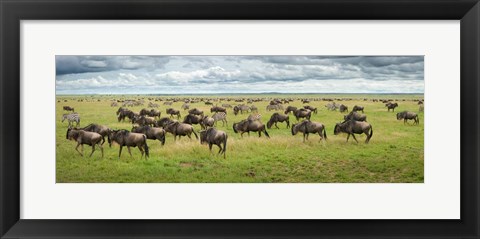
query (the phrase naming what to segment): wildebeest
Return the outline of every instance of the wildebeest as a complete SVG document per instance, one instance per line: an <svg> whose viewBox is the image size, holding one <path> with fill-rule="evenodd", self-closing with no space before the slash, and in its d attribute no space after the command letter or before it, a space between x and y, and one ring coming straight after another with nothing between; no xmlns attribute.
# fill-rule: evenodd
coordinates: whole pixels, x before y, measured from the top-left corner
<svg viewBox="0 0 480 239"><path fill-rule="evenodd" d="M334 131L334 135L337 135L341 133L346 133L348 134L347 139L347 143L351 134L354 139L358 144L358 142L354 134L363 134L363 133L368 136L367 137L365 143L368 143L371 138L373 134L373 129L371 125L369 123L352 120L348 120L341 123L337 123L335 126Z"/></svg>
<svg viewBox="0 0 480 239"><path fill-rule="evenodd" d="M198 115L190 114L186 116L185 117L183 123L190 124L190 125L197 124L201 124L202 118L202 116Z"/></svg>
<svg viewBox="0 0 480 239"><path fill-rule="evenodd" d="M139 113L140 116L144 116L149 115L150 110L149 110L145 108L143 108Z"/></svg>
<svg viewBox="0 0 480 239"><path fill-rule="evenodd" d="M66 138L68 140L72 140L77 142L76 151L80 153L81 156L83 156L83 145L86 144L92 146L92 151L89 157L92 155L95 150L95 146L97 145L101 149L102 157L103 159L104 152L103 154L103 149L101 141L102 141L102 136L98 133L94 132L90 132L76 129L69 128L67 129ZM82 150L82 152L79 151L78 148L81 144Z"/></svg>
<svg viewBox="0 0 480 239"><path fill-rule="evenodd" d="M157 110L153 109L152 109L146 114L151 117L156 117L160 118L161 116L161 112Z"/></svg>
<svg viewBox="0 0 480 239"><path fill-rule="evenodd" d="M190 107L190 105L186 103L184 104L180 107L184 110L188 110Z"/></svg>
<svg viewBox="0 0 480 239"><path fill-rule="evenodd" d="M285 111L284 113L287 114L291 113L289 112L293 112L298 109L297 108L297 107L292 106L288 106Z"/></svg>
<svg viewBox="0 0 480 239"><path fill-rule="evenodd" d="M194 108L188 111L189 114L198 115L199 115L203 117L204 116L204 112L203 111L196 108Z"/></svg>
<svg viewBox="0 0 480 239"><path fill-rule="evenodd" d="M63 106L63 110L67 111L71 111L74 112L74 108L69 106Z"/></svg>
<svg viewBox="0 0 480 239"><path fill-rule="evenodd" d="M344 112L348 112L348 107L345 105L341 104L339 107L339 110L342 114Z"/></svg>
<svg viewBox="0 0 480 239"><path fill-rule="evenodd" d="M227 112L226 108L221 107L217 106L215 106L211 108L210 111L211 113L216 112L225 112L225 113Z"/></svg>
<svg viewBox="0 0 480 239"><path fill-rule="evenodd" d="M397 120L404 120L404 125L407 121L408 120L414 120L414 124L419 124L419 118L417 114L413 112L405 111L397 113Z"/></svg>
<svg viewBox="0 0 480 239"><path fill-rule="evenodd" d="M419 112L423 112L424 110L424 106L422 103L419 107Z"/></svg>
<svg viewBox="0 0 480 239"><path fill-rule="evenodd" d="M105 141L105 136L109 137L108 136L108 132L111 130L106 126L105 125L93 124L89 124L89 125L80 129L82 130L90 132L95 132L101 135L102 136L102 140L101 144L103 145Z"/></svg>
<svg viewBox="0 0 480 239"><path fill-rule="evenodd" d="M259 121L258 120L254 121L248 120L243 120L241 121L233 124L233 129L235 133L239 133L240 132L242 137L245 132L247 132L250 136L250 131L257 132L258 132L260 138L261 136L261 132L265 132L264 133L269 139L269 135L265 128L265 125Z"/></svg>
<svg viewBox="0 0 480 239"><path fill-rule="evenodd" d="M172 108L168 108L167 110L166 108L166 113L169 114L170 114L170 118L173 118L174 115L176 115L178 120L179 118L180 120L181 115L179 110L176 110Z"/></svg>
<svg viewBox="0 0 480 239"><path fill-rule="evenodd" d="M132 121L132 123L136 123L141 126L155 126L156 124L155 118L151 117L143 116L136 116Z"/></svg>
<svg viewBox="0 0 480 239"><path fill-rule="evenodd" d="M366 122L367 120L367 116L365 114L361 114L357 112L356 112L353 111L348 114L344 116L344 120L346 121L349 120L362 121Z"/></svg>
<svg viewBox="0 0 480 239"><path fill-rule="evenodd" d="M284 108L282 104L277 104L273 105L267 105L266 108L267 111L276 110L284 110Z"/></svg>
<svg viewBox="0 0 480 239"><path fill-rule="evenodd" d="M328 110L335 111L339 106L334 102L330 102L324 106L327 107Z"/></svg>
<svg viewBox="0 0 480 239"><path fill-rule="evenodd" d="M298 110L294 110L293 113L296 118L296 119L298 122L300 118L305 118L309 120L310 120L312 111L305 109L296 109Z"/></svg>
<svg viewBox="0 0 480 239"><path fill-rule="evenodd" d="M251 105L250 108L251 112L257 112L258 114L258 109L255 105Z"/></svg>
<svg viewBox="0 0 480 239"><path fill-rule="evenodd" d="M202 129L206 129L210 127L213 127L216 121L215 120L213 117L205 116L204 116L201 121L200 124L202 128Z"/></svg>
<svg viewBox="0 0 480 239"><path fill-rule="evenodd" d="M317 108L316 107L308 106L309 105L303 107L303 108L311 111L315 113L316 115L317 113Z"/></svg>
<svg viewBox="0 0 480 239"><path fill-rule="evenodd" d="M164 127L169 124L175 121L169 118L165 117L157 121L156 126L163 127Z"/></svg>
<svg viewBox="0 0 480 239"><path fill-rule="evenodd" d="M290 127L289 116L284 114L276 113L272 114L272 115L267 123L267 128L270 129L272 125L276 125L275 126L278 130L279 128L277 125L278 122L286 122L288 128Z"/></svg>
<svg viewBox="0 0 480 239"><path fill-rule="evenodd" d="M247 117L247 120L253 121L257 120L261 120L261 114L255 113L250 115Z"/></svg>
<svg viewBox="0 0 480 239"><path fill-rule="evenodd" d="M68 127L70 127L72 126L72 122L75 122L76 124L75 128L76 126L77 128L80 124L80 115L77 113L72 113L68 114L63 114L62 117L62 124L66 119L68 122Z"/></svg>
<svg viewBox="0 0 480 239"><path fill-rule="evenodd" d="M388 102L390 103L386 103L385 105L387 108L389 112L390 110L391 109L392 109L394 113L395 108L398 107L398 103L394 103Z"/></svg>
<svg viewBox="0 0 480 239"><path fill-rule="evenodd" d="M355 105L352 110L353 112L362 111L363 114L364 112L364 107L363 106Z"/></svg>
<svg viewBox="0 0 480 239"><path fill-rule="evenodd" d="M110 106L113 107L119 106L118 105L118 103L116 102L112 102Z"/></svg>
<svg viewBox="0 0 480 239"><path fill-rule="evenodd" d="M222 107L227 108L232 108L232 105L228 104L222 104Z"/></svg>
<svg viewBox="0 0 480 239"><path fill-rule="evenodd" d="M134 126L131 131L131 132L136 133L141 133L146 135L147 137L147 139L159 140L161 142L161 146L165 144L165 130L161 128L152 127L148 126Z"/></svg>
<svg viewBox="0 0 480 239"><path fill-rule="evenodd" d="M223 126L227 125L228 127L228 121L227 123L226 113L224 112L217 112L219 113L215 113L212 117L213 118L215 122L215 126L216 126L218 121L222 121L222 126Z"/></svg>
<svg viewBox="0 0 480 239"><path fill-rule="evenodd" d="M236 115L240 112L242 115L244 112L248 112L250 109L251 108L246 105L242 104L240 105L238 105L233 108L234 111L234 115Z"/></svg>
<svg viewBox="0 0 480 239"><path fill-rule="evenodd" d="M292 125L291 130L292 135L296 135L299 131L303 133L303 141L304 143L306 138L308 141L308 137L310 133L314 133L314 134L318 133L320 137L320 141L323 139L327 139L326 131L325 126L321 123L317 122L313 122L309 120L305 120L301 122L302 123Z"/></svg>
<svg viewBox="0 0 480 239"><path fill-rule="evenodd" d="M170 133L174 135L174 139L176 142L176 138L178 135L180 140L181 136L188 136L191 140L191 136L192 132L195 136L197 140L198 139L198 135L196 134L192 125L184 123L176 122L172 122L164 127L165 131Z"/></svg>
<svg viewBox="0 0 480 239"><path fill-rule="evenodd" d="M147 143L147 136L144 134L130 132L127 130L113 130L109 132L108 137L109 146L111 147L113 142L117 143L120 147L119 154L119 158L120 160L122 149L126 145L131 158L132 156L130 147L138 147L141 153L141 157L142 159L145 153L145 159L149 158L149 149Z"/></svg>
<svg viewBox="0 0 480 239"><path fill-rule="evenodd" d="M208 144L209 146L210 152L211 152L213 144L217 145L220 148L218 154L223 153L225 159L226 157L226 148L227 140L228 136L227 135L224 131L218 130L214 128L208 128L210 129L200 131L200 140L201 144ZM223 147L222 149L222 145L223 143Z"/></svg>

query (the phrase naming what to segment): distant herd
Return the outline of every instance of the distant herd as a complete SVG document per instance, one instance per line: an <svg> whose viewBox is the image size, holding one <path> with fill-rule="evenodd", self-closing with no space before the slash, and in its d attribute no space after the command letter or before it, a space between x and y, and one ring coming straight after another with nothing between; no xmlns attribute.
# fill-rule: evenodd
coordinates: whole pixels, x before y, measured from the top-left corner
<svg viewBox="0 0 480 239"><path fill-rule="evenodd" d="M207 144L212 152L212 145L217 145L219 149L218 154L222 154L226 159L227 133L216 128L217 122L221 121L223 126L228 126L227 115L227 109L232 109L234 115L246 113L250 115L246 119L232 124L233 131L243 137L244 133L256 132L260 138L263 133L266 137L271 138L267 130L273 126L279 129L277 123L286 123L286 128L290 128L292 136L302 132L303 141L308 140L309 134L318 134L321 140L327 140L326 126L319 122L310 121L312 114L317 114L317 108L307 105L300 107L289 106L285 108L283 105L293 101L284 99L273 99L266 107L267 112L280 110L284 113L274 112L265 126L261 121L261 116L258 112L258 108L253 105L240 104L233 106L229 104L215 105L210 101L205 101L205 105L213 105L210 109L211 117L204 115L203 111L197 108L190 109L190 103L196 103L195 100L186 101L180 108L188 113L181 123L177 120L181 118L181 111L173 108L167 108L165 112L170 116L161 118L161 112L156 109L143 109L138 113L129 110L125 106L136 106L144 104L137 101L126 101L116 112L118 123L127 119L134 125L130 132L124 129L114 130L104 125L91 124L80 129L80 116L71 106L63 106L63 110L72 113L62 114L62 122L68 119L68 127L66 135L67 140L77 141L76 151L83 155L83 145L90 145L92 149L90 156L99 148L103 157L103 146L106 136L110 147L115 143L120 146L119 153L119 159L123 148L125 145L131 157L131 147L137 147L146 160L149 156L149 148L147 144L147 139L160 141L161 145L165 144L166 133L174 135L174 140L183 136L189 137L193 134L197 140L200 139L200 144ZM364 107L359 105L353 106L352 110L348 113L348 106L331 101L324 106L329 110L334 111L338 110L343 113L347 113L343 118L343 122L334 124L334 136L343 133L347 134L347 143L351 135L358 144L355 134L363 134L367 136L365 143L369 142L373 135L373 129L371 124L367 122L367 117L364 113ZM407 111L396 113L397 120L403 120L404 124L409 120L413 120L415 126L419 124L418 113ZM399 104L390 100L383 102L388 111L395 111ZM298 123L290 125L289 113L295 117ZM418 100L419 111L423 111L423 100ZM201 125L201 129L197 134L193 126L195 124ZM158 104L150 102L148 106L152 108L159 108ZM309 99L301 99L303 104L310 103ZM163 105L172 105L172 101L165 101ZM111 105L112 107L119 106L115 100ZM253 104L253 100L247 102ZM81 152L77 149L81 147Z"/></svg>

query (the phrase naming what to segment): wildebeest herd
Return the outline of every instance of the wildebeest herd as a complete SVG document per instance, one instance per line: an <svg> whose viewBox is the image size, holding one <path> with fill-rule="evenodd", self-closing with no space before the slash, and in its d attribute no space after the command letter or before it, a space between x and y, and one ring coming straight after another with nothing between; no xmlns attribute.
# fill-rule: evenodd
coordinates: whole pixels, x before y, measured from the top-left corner
<svg viewBox="0 0 480 239"><path fill-rule="evenodd" d="M278 123L285 123L293 136L302 133L304 142L308 140L309 134L318 134L321 140L327 140L327 127L324 123L311 120L312 115L318 114L318 109L310 105L289 105L294 103L296 99L271 99L266 108L266 112L275 111L270 116L265 125L262 121L262 117L254 103L260 99L244 99L238 104L223 103L216 99L192 99L186 100L179 110L172 107L173 100L164 101L166 117L161 117L162 113L158 104L149 102L149 108L143 108L138 113L126 107L142 105L146 103L132 100L125 103L114 112L117 122L132 122L132 130L122 129L113 129L105 125L92 123L84 127L80 127L80 115L71 106L63 106L63 110L70 112L62 115L62 122L68 119L68 127L65 139L78 142L75 149L83 156L83 145L90 145L92 149L90 156L99 148L103 158L104 150L103 146L106 137L110 147L114 144L119 145L119 159L121 155L122 149L125 145L132 156L130 147L137 147L141 153L141 157L147 159L150 154L147 140L158 140L162 146L165 145L167 133L173 135L174 142L184 136L192 140L192 135L203 144L208 144L211 153L213 145L217 145L219 149L218 154L222 154L226 158L227 143L228 137L227 132L219 129L218 127L231 127L234 133L239 134L241 138L251 132L258 133L258 137L264 135L267 139L271 137L268 131L273 127L280 130ZM329 110L342 112L342 116L336 124L332 126L334 135L347 134L346 141L349 141L350 135L358 143L355 134L366 134L365 143L369 143L373 135L373 127L367 120L368 109L360 105L353 105L350 112L348 105L336 103L332 100L321 99L329 102L324 106ZM396 114L396 120L403 120L405 125L408 120L413 120L415 126L419 124L419 117L417 113L409 111L403 111ZM382 100L388 112L395 111L399 104L390 100ZM245 115L244 119L238 122L234 122L229 126L228 119L228 114L239 115ZM198 108L191 108L193 103L203 102L211 109L206 113ZM307 104L316 99L300 99L301 104ZM423 111L424 107L423 100L417 100L420 106L419 111ZM296 123L290 124L290 114L294 117ZM115 102L109 105L116 107L120 102ZM200 130L196 129L195 125L200 126ZM185 115L181 121L182 113ZM216 123L222 122L221 126ZM81 152L77 149L81 147Z"/></svg>

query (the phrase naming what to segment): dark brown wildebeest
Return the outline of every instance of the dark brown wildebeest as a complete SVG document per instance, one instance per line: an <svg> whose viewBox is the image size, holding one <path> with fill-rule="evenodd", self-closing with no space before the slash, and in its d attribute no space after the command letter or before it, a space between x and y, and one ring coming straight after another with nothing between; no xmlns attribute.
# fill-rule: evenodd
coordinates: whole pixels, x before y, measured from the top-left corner
<svg viewBox="0 0 480 239"><path fill-rule="evenodd" d="M151 109L150 112L149 111L147 115L151 117L156 117L160 118L161 116L161 112L159 110Z"/></svg>
<svg viewBox="0 0 480 239"><path fill-rule="evenodd" d="M139 126L141 127L134 126L131 131L131 132L136 133L141 133L146 135L147 137L147 139L158 140L161 142L161 146L165 144L165 130L161 128L152 127L148 126Z"/></svg>
<svg viewBox="0 0 480 239"><path fill-rule="evenodd" d="M289 120L289 116L284 114L276 113L272 114L272 115L267 123L267 128L270 129L272 125L276 125L275 126L278 130L279 128L277 125L278 122L286 122L287 126L288 129L290 126Z"/></svg>
<svg viewBox="0 0 480 239"><path fill-rule="evenodd" d="M406 111L402 111L404 112L397 113L397 120L404 120L404 125L407 121L408 120L414 120L414 124L419 124L419 118L417 114L413 112Z"/></svg>
<svg viewBox="0 0 480 239"><path fill-rule="evenodd" d="M197 124L201 124L202 120L202 116L198 115L190 114L186 116L185 117L183 123L190 124L190 125Z"/></svg>
<svg viewBox="0 0 480 239"><path fill-rule="evenodd" d="M234 111L234 115L236 115L240 112L242 115L244 112L248 112L250 109L251 108L246 105L242 104L240 105L238 105L233 108Z"/></svg>
<svg viewBox="0 0 480 239"><path fill-rule="evenodd" d="M63 106L63 110L67 111L71 111L74 112L74 108L73 108L69 106Z"/></svg>
<svg viewBox="0 0 480 239"><path fill-rule="evenodd" d="M298 109L297 108L297 107L292 106L288 106L285 111L284 113L287 114L291 113L289 112L293 112Z"/></svg>
<svg viewBox="0 0 480 239"><path fill-rule="evenodd" d="M265 125L259 121L258 120L254 121L247 120L243 120L241 121L233 124L233 129L235 133L241 133L241 137L243 137L243 135L246 131L250 136L250 131L257 132L258 132L260 138L263 131L266 136L266 137L270 138L268 133L265 128Z"/></svg>
<svg viewBox="0 0 480 239"><path fill-rule="evenodd" d="M200 123L200 124L202 128L202 129L206 129L210 127L213 127L215 123L216 122L214 118L208 116L204 116Z"/></svg>
<svg viewBox="0 0 480 239"><path fill-rule="evenodd" d="M398 103L394 103L388 102L390 103L386 103L385 105L387 108L389 112L390 110L391 109L392 109L394 113L395 108L398 107Z"/></svg>
<svg viewBox="0 0 480 239"><path fill-rule="evenodd" d="M169 124L173 122L175 122L175 121L169 118L165 117L163 119L162 117L159 121L158 119L156 126L159 127L164 127Z"/></svg>
<svg viewBox="0 0 480 239"><path fill-rule="evenodd" d="M194 108L188 111L189 114L198 115L199 115L203 117L204 116L204 112L203 111L196 108Z"/></svg>
<svg viewBox="0 0 480 239"><path fill-rule="evenodd" d="M173 118L174 115L176 115L178 120L179 118L180 120L181 115L179 110L176 110L172 108L168 108L167 110L166 108L166 113L169 114L170 114L170 118Z"/></svg>
<svg viewBox="0 0 480 239"><path fill-rule="evenodd" d="M191 140L191 136L192 132L195 136L197 140L198 139L198 135L196 134L192 125L184 123L176 122L172 122L164 127L165 131L174 135L174 139L176 142L176 138L178 135L180 140L181 136L188 136Z"/></svg>
<svg viewBox="0 0 480 239"><path fill-rule="evenodd" d="M211 113L216 112L223 112L227 113L227 112L226 108L221 107L217 106L215 106L210 109Z"/></svg>
<svg viewBox="0 0 480 239"><path fill-rule="evenodd" d="M364 107L362 106L355 105L352 110L352 112L362 111L363 114L364 112Z"/></svg>
<svg viewBox="0 0 480 239"><path fill-rule="evenodd" d="M150 110L149 110L145 108L143 108L139 113L140 116L145 116L149 115Z"/></svg>
<svg viewBox="0 0 480 239"><path fill-rule="evenodd" d="M363 133L368 136L367 137L365 143L368 143L371 138L373 134L373 129L371 125L369 123L365 122L356 121L352 120L348 120L341 123L337 123L335 126L334 131L334 135L337 135L341 133L346 133L348 134L347 139L347 143L351 134L354 139L358 144L358 142L354 134L363 134Z"/></svg>
<svg viewBox="0 0 480 239"><path fill-rule="evenodd" d="M108 139L110 148L113 142L117 143L120 147L119 154L119 158L120 160L122 149L126 145L131 158L132 156L130 147L138 147L141 153L141 158L143 158L145 152L145 159L149 158L149 149L147 143L147 137L145 134L135 133L130 132L127 130L114 130L109 132Z"/></svg>
<svg viewBox="0 0 480 239"><path fill-rule="evenodd" d="M302 102L303 104L310 103L310 100L306 99L302 99Z"/></svg>
<svg viewBox="0 0 480 239"><path fill-rule="evenodd" d="M218 130L214 128L208 128L210 129L199 131L200 136L200 140L201 144L208 144L209 146L210 152L212 151L212 147L214 144L218 146L220 148L218 154L223 153L225 159L226 157L226 145L228 136L227 135L224 131ZM222 149L222 145L223 143L223 147Z"/></svg>
<svg viewBox="0 0 480 239"><path fill-rule="evenodd" d="M305 120L301 122L302 123L292 125L291 130L292 135L296 135L299 131L303 133L303 142L308 139L309 134L311 133L315 134L318 133L320 137L320 141L323 139L327 139L326 131L325 126L321 123L317 122L313 122L309 120Z"/></svg>
<svg viewBox="0 0 480 239"><path fill-rule="evenodd" d="M76 146L75 150L80 153L81 156L83 156L83 145L86 144L92 146L92 151L89 156L90 158L95 150L95 146L98 145L98 146L101 150L102 154L102 159L103 157L103 149L101 141L102 141L102 136L98 133L94 132L90 132L73 128L74 129L70 128L67 129L66 138L68 140L72 140L77 142L77 146ZM81 144L82 152L79 151L78 148Z"/></svg>
<svg viewBox="0 0 480 239"><path fill-rule="evenodd" d="M102 136L102 140L101 144L103 145L105 141L105 136L109 137L108 136L108 133L110 130L107 126L103 125L95 124L91 124L87 126L80 129L81 130L87 131L90 132L95 132L101 135Z"/></svg>
<svg viewBox="0 0 480 239"><path fill-rule="evenodd" d="M309 105L303 107L303 108L311 111L315 113L313 114L317 114L317 108L316 107L308 106Z"/></svg>
<svg viewBox="0 0 480 239"><path fill-rule="evenodd" d="M342 114L344 112L348 112L348 107L345 105L341 104L339 108L339 110Z"/></svg>
<svg viewBox="0 0 480 239"><path fill-rule="evenodd" d="M344 120L346 121L349 120L362 121L366 122L367 120L367 116L365 114L361 114L357 112L356 112L353 111L348 114L344 116Z"/></svg>
<svg viewBox="0 0 480 239"><path fill-rule="evenodd" d="M132 123L136 123L140 126L155 126L156 124L156 122L154 117L142 116L136 116L132 121Z"/></svg>
<svg viewBox="0 0 480 239"><path fill-rule="evenodd" d="M294 116L295 116L297 121L302 118L306 118L306 119L310 120L312 111L305 109L301 108L303 109L298 109L294 111L293 112Z"/></svg>

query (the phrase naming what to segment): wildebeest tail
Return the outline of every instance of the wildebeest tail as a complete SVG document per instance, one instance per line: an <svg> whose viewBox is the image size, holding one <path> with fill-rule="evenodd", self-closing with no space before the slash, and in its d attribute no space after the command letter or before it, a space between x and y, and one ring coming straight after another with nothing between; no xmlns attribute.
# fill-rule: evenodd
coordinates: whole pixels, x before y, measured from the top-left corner
<svg viewBox="0 0 480 239"><path fill-rule="evenodd" d="M146 135L142 135L144 136L145 148L145 153L146 157L149 157L149 148L147 142L147 136Z"/></svg>
<svg viewBox="0 0 480 239"><path fill-rule="evenodd" d="M198 141L198 136L194 130L192 130L192 131Z"/></svg>
<svg viewBox="0 0 480 239"><path fill-rule="evenodd" d="M263 129L265 135L269 138L270 138L269 134L268 133L264 127L264 131Z"/></svg>
<svg viewBox="0 0 480 239"><path fill-rule="evenodd" d="M369 137L369 139L372 137L373 133L373 128L371 125L370 132L370 133L368 137Z"/></svg>
<svg viewBox="0 0 480 239"><path fill-rule="evenodd" d="M227 141L228 137L226 133L225 135L225 139L223 145L223 150L224 158L226 158L226 149Z"/></svg>

